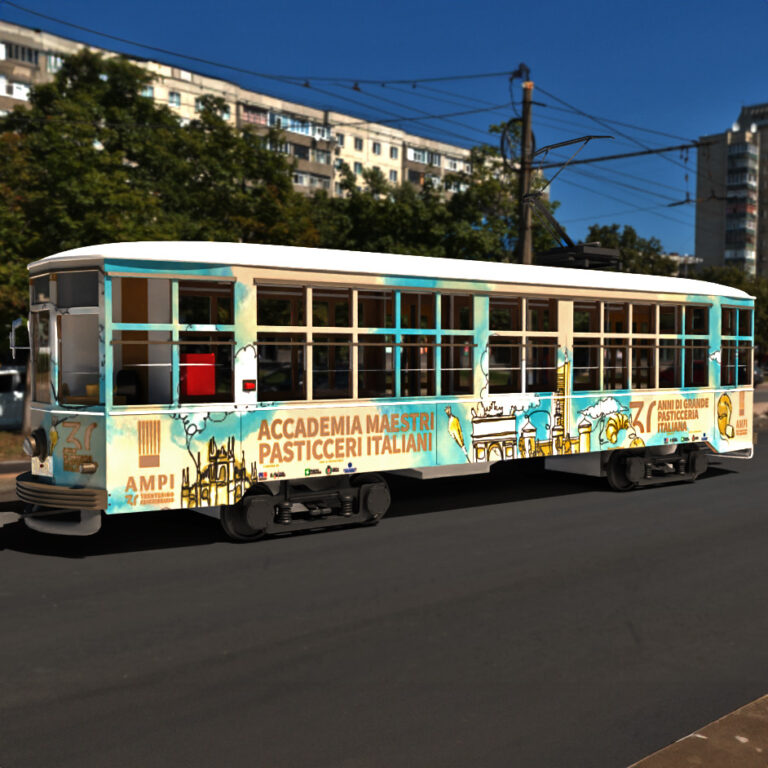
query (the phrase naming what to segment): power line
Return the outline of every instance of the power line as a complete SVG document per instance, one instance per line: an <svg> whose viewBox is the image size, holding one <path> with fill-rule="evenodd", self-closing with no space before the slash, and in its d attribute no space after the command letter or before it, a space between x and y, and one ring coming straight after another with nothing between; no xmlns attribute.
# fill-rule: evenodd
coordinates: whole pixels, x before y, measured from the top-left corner
<svg viewBox="0 0 768 768"><path fill-rule="evenodd" d="M304 86L307 81L331 83L397 84L442 82L489 78L511 75L509 71L440 76L433 77L400 79L395 78L382 80L335 77L328 77L270 74L247 69L146 44L80 25L36 11L9 0L2 0L5 4L23 12L75 29L137 47L221 68L293 85Z"/></svg>
<svg viewBox="0 0 768 768"><path fill-rule="evenodd" d="M688 144L654 149L646 149L642 151L579 160L572 161L569 165L585 164L634 157L650 155L679 150L696 148L707 145L707 142L696 142ZM540 170L561 166L560 163L550 163L537 166ZM687 171L691 170L686 167Z"/></svg>

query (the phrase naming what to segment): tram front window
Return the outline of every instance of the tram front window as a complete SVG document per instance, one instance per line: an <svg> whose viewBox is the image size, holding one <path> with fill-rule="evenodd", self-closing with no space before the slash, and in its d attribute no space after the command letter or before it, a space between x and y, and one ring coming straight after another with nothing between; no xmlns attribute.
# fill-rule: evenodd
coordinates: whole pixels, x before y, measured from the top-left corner
<svg viewBox="0 0 768 768"><path fill-rule="evenodd" d="M34 312L32 316L32 332L34 367L34 398L36 402L46 403L50 402L50 316L48 311Z"/></svg>
<svg viewBox="0 0 768 768"><path fill-rule="evenodd" d="M99 403L99 319L97 314L63 314L58 317L58 330L60 354L60 403L90 405Z"/></svg>

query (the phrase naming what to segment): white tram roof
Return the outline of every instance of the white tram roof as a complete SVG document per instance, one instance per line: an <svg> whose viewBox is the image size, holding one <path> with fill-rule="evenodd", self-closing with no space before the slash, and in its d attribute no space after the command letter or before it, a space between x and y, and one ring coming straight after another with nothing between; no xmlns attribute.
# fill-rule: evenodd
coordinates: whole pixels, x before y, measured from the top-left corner
<svg viewBox="0 0 768 768"><path fill-rule="evenodd" d="M744 299L752 298L749 294L728 286L692 279L628 273L494 262L302 247L224 242L157 241L153 242L123 242L82 247L46 257L30 264L29 269L34 273L66 267L102 266L105 259L176 262L188 265L236 266L284 269L294 271L317 271L399 277L453 280L606 290L620 290L650 293L717 296Z"/></svg>

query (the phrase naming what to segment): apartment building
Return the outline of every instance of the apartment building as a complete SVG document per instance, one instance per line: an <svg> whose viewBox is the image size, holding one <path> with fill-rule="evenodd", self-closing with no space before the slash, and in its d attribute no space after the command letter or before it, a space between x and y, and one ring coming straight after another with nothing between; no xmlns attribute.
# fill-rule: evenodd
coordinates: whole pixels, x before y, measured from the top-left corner
<svg viewBox="0 0 768 768"><path fill-rule="evenodd" d="M430 184L445 189L444 176L460 170L470 170L469 150L341 113L314 108L243 88L233 82L211 77L155 61L130 57L135 64L146 69L153 78L142 94L169 107L183 121L194 119L200 108L200 99L207 94L219 97L227 104L221 116L234 127L251 129L265 133L271 128L280 128L284 139L273 149L290 156L294 163L293 184L298 191L309 194L321 189L332 195L342 195L340 171L344 162L362 182L363 169L378 168L389 183L397 185L406 181L419 186ZM28 101L31 87L52 80L66 56L84 48L110 56L119 53L0 20L0 114ZM445 190L450 195L456 186Z"/></svg>
<svg viewBox="0 0 768 768"><path fill-rule="evenodd" d="M750 274L768 275L768 103L743 107L739 117L730 130L717 134L700 137L701 146L698 152L696 208L696 254L705 265L734 266Z"/></svg>

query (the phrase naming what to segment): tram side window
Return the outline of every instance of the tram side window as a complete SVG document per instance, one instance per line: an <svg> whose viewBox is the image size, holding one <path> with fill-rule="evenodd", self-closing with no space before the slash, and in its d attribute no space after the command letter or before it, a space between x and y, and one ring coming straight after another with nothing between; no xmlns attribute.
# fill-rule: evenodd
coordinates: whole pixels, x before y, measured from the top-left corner
<svg viewBox="0 0 768 768"><path fill-rule="evenodd" d="M58 329L60 357L59 371L60 385L59 399L60 403L90 405L99 403L100 397L99 374L99 317L95 314L64 314L58 316Z"/></svg>
<svg viewBox="0 0 768 768"><path fill-rule="evenodd" d="M352 398L351 343L351 336L336 334L331 335L313 335L312 357L313 361L312 367L313 377L313 398L318 399Z"/></svg>
<svg viewBox="0 0 768 768"><path fill-rule="evenodd" d="M394 293L390 291L366 291L360 290L358 294L358 327L365 328L394 328Z"/></svg>
<svg viewBox="0 0 768 768"><path fill-rule="evenodd" d="M324 327L350 327L352 322L351 311L351 291L347 289L332 289L319 287L312 290L312 305L313 325Z"/></svg>
<svg viewBox="0 0 768 768"><path fill-rule="evenodd" d="M31 279L31 303L33 304L46 303L51 301L50 296L50 280L48 275L47 275Z"/></svg>
<svg viewBox="0 0 768 768"><path fill-rule="evenodd" d="M588 302L576 301L574 304L573 327L574 332L593 333L599 333L600 329L600 305L598 301Z"/></svg>
<svg viewBox="0 0 768 768"><path fill-rule="evenodd" d="M600 352L601 346L599 337L583 338L574 339L573 360L573 391L579 391L596 390L600 388Z"/></svg>
<svg viewBox="0 0 768 768"><path fill-rule="evenodd" d="M685 331L687 335L707 335L709 331L709 306L687 306L685 312Z"/></svg>
<svg viewBox="0 0 768 768"><path fill-rule="evenodd" d="M401 327L409 329L432 329L436 328L435 301L435 293L419 293L401 292Z"/></svg>
<svg viewBox="0 0 768 768"><path fill-rule="evenodd" d="M171 333L167 331L114 331L113 336L113 403L119 405L168 404L173 402L172 391L172 352Z"/></svg>
<svg viewBox="0 0 768 768"><path fill-rule="evenodd" d="M750 341L738 341L738 355L737 384L740 386L747 386L752 384L752 346Z"/></svg>
<svg viewBox="0 0 768 768"><path fill-rule="evenodd" d="M528 299L526 302L526 331L537 332L553 332L557 331L557 300L550 300Z"/></svg>
<svg viewBox="0 0 768 768"><path fill-rule="evenodd" d="M634 304L632 307L632 334L651 334L655 333L655 305L648 305Z"/></svg>
<svg viewBox="0 0 768 768"><path fill-rule="evenodd" d="M179 283L179 323L186 325L230 325L234 324L233 311L233 283L190 281Z"/></svg>
<svg viewBox="0 0 768 768"><path fill-rule="evenodd" d="M557 367L557 338L543 338L536 337L527 339L526 348L526 392L555 392Z"/></svg>
<svg viewBox="0 0 768 768"><path fill-rule="evenodd" d="M443 294L441 298L441 325L443 329L462 330L473 330L473 306L472 297L468 295Z"/></svg>
<svg viewBox="0 0 768 768"><path fill-rule="evenodd" d="M288 286L265 286L259 285L257 289L257 323L261 326L301 326L306 325L306 293L304 287Z"/></svg>
<svg viewBox="0 0 768 768"><path fill-rule="evenodd" d="M736 384L736 378L737 342L732 341L723 342L721 352L721 378L720 382L722 386L732 386Z"/></svg>
<svg viewBox="0 0 768 768"><path fill-rule="evenodd" d="M473 349L474 339L470 336L449 336L444 338L441 347L441 391L443 395L471 394L473 390Z"/></svg>
<svg viewBox="0 0 768 768"><path fill-rule="evenodd" d="M233 387L233 360L234 338L232 333L213 333L185 332L180 334L180 348L179 401L183 403L198 402L232 402L234 398Z"/></svg>
<svg viewBox="0 0 768 768"><path fill-rule="evenodd" d="M682 325L681 321L682 311L682 307L675 305L661 305L659 308L659 333L664 334L678 334L682 333Z"/></svg>
<svg viewBox="0 0 768 768"><path fill-rule="evenodd" d="M114 277L111 282L112 288L112 315L114 323L171 323L171 280L163 278L120 278Z"/></svg>
<svg viewBox="0 0 768 768"><path fill-rule="evenodd" d="M515 393L522 392L522 343L520 338L510 337L492 337L489 344L489 390L490 394L503 393Z"/></svg>
<svg viewBox="0 0 768 768"><path fill-rule="evenodd" d="M624 303L612 303L606 302L604 306L604 331L606 334L611 333L619 333L621 334L629 332L628 311L628 305Z"/></svg>
<svg viewBox="0 0 768 768"><path fill-rule="evenodd" d="M522 331L522 300L519 298L491 298L489 304L490 326L490 330L505 331Z"/></svg>
<svg viewBox="0 0 768 768"><path fill-rule="evenodd" d="M655 341L652 339L635 339L632 343L632 358L631 387L634 389L649 389L655 387Z"/></svg>
<svg viewBox="0 0 768 768"><path fill-rule="evenodd" d="M401 348L401 397L435 396L435 336L405 336Z"/></svg>
<svg viewBox="0 0 768 768"><path fill-rule="evenodd" d="M752 335L752 325L753 311L750 309L740 309L738 312L738 335L742 337L748 337Z"/></svg>
<svg viewBox="0 0 768 768"><path fill-rule="evenodd" d="M82 272L60 273L56 275L57 289L57 307L61 308L80 307L96 307L99 303L99 273L95 271L84 271Z"/></svg>
<svg viewBox="0 0 768 768"><path fill-rule="evenodd" d="M358 340L358 395L362 398L393 397L395 393L394 352L394 336L388 335L359 335Z"/></svg>
<svg viewBox="0 0 768 768"><path fill-rule="evenodd" d="M708 385L708 342L704 340L694 340L686 339L685 344L685 374L684 387L702 387Z"/></svg>
<svg viewBox="0 0 768 768"><path fill-rule="evenodd" d="M682 379L681 362L681 344L679 339L662 339L659 343L659 388L676 388L680 387Z"/></svg>
<svg viewBox="0 0 768 768"><path fill-rule="evenodd" d="M268 333L259 333L258 344L258 396L260 401L289 401L306 399L306 336L302 334Z"/></svg>
<svg viewBox="0 0 768 768"><path fill-rule="evenodd" d="M736 322L738 309L730 307L723 307L721 314L721 336L736 336L737 334Z"/></svg>
<svg viewBox="0 0 768 768"><path fill-rule="evenodd" d="M627 389L628 385L628 339L624 338L605 339L604 352L603 390L611 390Z"/></svg>

